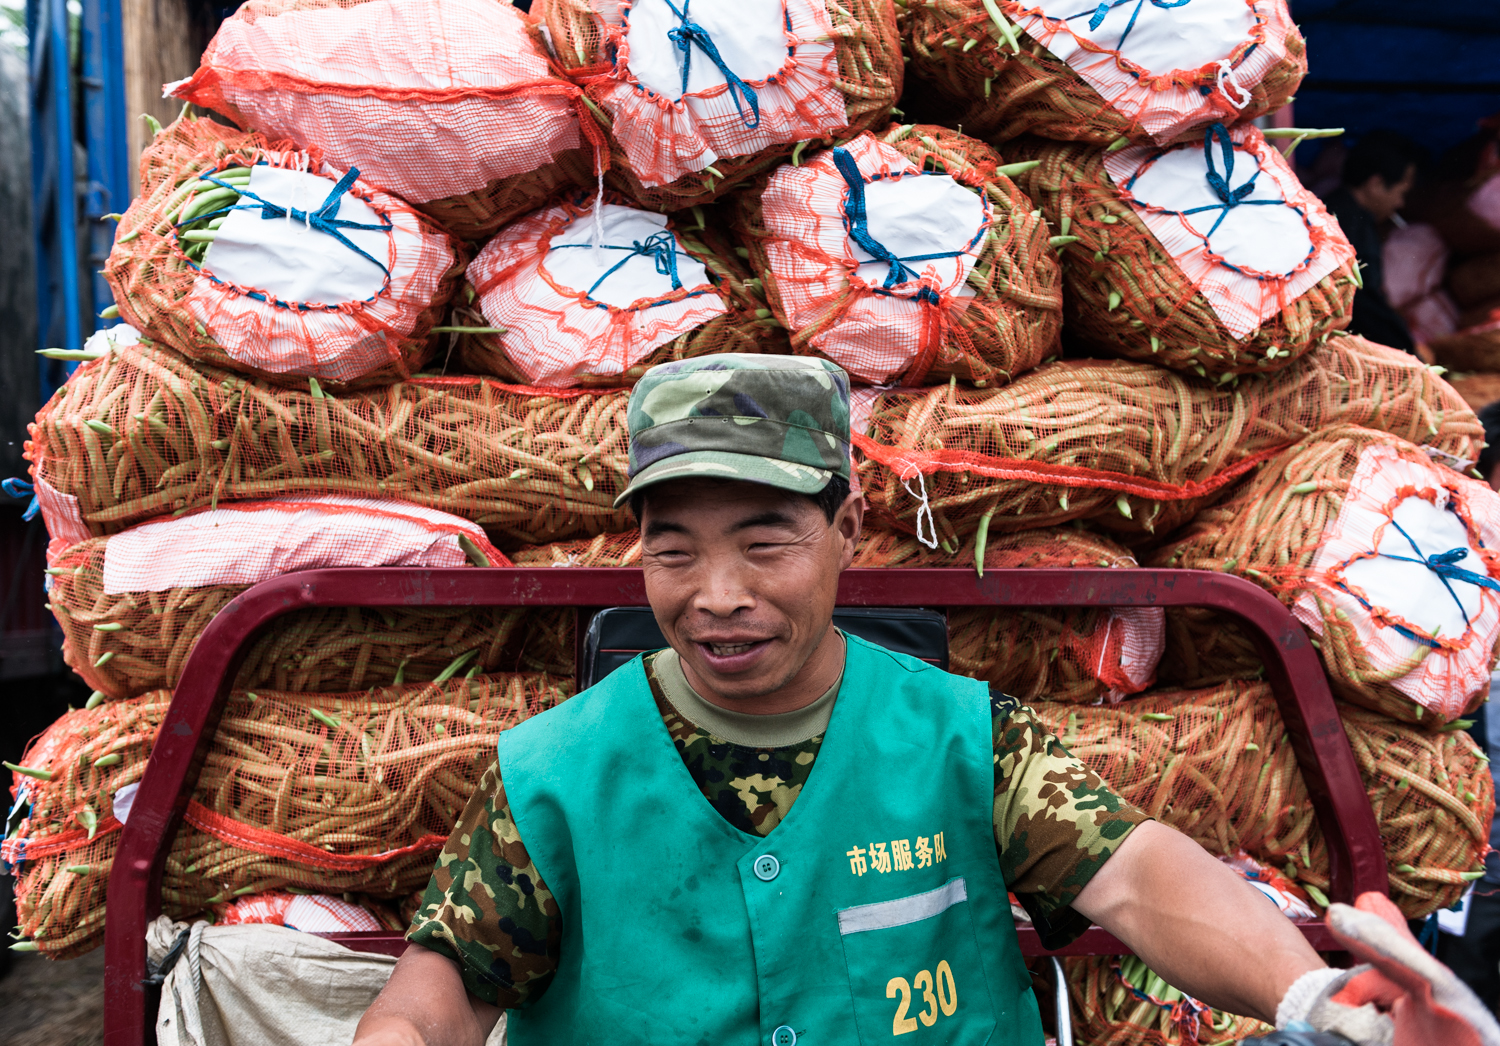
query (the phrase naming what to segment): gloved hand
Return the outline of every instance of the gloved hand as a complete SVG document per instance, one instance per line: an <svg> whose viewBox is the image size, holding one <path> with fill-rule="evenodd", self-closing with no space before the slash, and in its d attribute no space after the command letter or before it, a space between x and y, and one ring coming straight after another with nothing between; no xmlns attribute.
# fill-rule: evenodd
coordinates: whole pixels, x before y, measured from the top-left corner
<svg viewBox="0 0 1500 1046"><path fill-rule="evenodd" d="M1362 1046L1500 1046L1500 1026L1471 990L1415 941L1397 907L1381 894L1367 893L1358 899L1354 907L1335 903L1328 911L1328 926L1335 936L1362 964L1350 970L1318 970L1309 972L1291 986L1278 1009L1277 1028L1310 1027L1339 1034Z"/></svg>

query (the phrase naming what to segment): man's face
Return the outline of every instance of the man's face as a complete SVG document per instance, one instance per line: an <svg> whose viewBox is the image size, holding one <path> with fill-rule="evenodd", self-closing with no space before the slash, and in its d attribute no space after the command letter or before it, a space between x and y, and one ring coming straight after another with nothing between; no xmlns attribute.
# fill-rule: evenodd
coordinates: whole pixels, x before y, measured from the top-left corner
<svg viewBox="0 0 1500 1046"><path fill-rule="evenodd" d="M794 683L821 642L829 637L838 577L852 559L862 520L862 500L852 494L839 509L832 524L810 499L756 483L712 480L680 480L651 487L641 517L644 577L648 600L665 637L681 657L690 682L704 695L733 701L770 696Z"/></svg>
<svg viewBox="0 0 1500 1046"><path fill-rule="evenodd" d="M1409 165L1402 179L1393 185L1388 185L1380 175L1372 175L1355 193L1359 203L1379 222L1384 223L1405 205L1406 196L1414 184L1416 173L1416 165Z"/></svg>

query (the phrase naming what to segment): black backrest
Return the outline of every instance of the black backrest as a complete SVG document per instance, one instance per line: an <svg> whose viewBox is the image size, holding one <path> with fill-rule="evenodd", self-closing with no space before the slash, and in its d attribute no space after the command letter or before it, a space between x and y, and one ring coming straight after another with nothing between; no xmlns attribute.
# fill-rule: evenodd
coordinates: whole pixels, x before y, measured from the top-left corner
<svg viewBox="0 0 1500 1046"><path fill-rule="evenodd" d="M832 616L834 624L848 633L891 650L918 658L943 669L948 667L947 621L943 612L919 608L856 608L837 608ZM585 632L581 686L585 688L593 685L640 653L667 646L649 607L615 607L599 611L592 617Z"/></svg>

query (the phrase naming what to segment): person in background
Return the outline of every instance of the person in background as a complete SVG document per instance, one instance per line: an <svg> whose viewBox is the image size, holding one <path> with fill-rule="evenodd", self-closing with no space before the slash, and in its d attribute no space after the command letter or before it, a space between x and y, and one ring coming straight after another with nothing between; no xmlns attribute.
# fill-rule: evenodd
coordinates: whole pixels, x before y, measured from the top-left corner
<svg viewBox="0 0 1500 1046"><path fill-rule="evenodd" d="M1461 935L1444 932L1438 935L1438 957L1493 1011L1500 1007L1500 851L1500 818L1492 825L1490 841L1492 851L1486 859L1485 873L1465 899ZM1474 714L1475 725L1470 731L1491 758L1491 771L1500 787L1500 772L1494 760L1500 759L1500 714L1490 714L1488 704L1495 702L1500 713L1500 671L1491 677L1489 701ZM1500 490L1500 400L1487 406L1478 413L1484 428L1486 445L1477 464L1477 470L1493 488Z"/></svg>
<svg viewBox="0 0 1500 1046"><path fill-rule="evenodd" d="M1383 230L1405 204L1406 196L1414 183L1421 151L1412 141L1393 131L1379 129L1368 132L1348 151L1340 186L1325 200L1355 250L1362 267L1362 287L1356 291L1350 332L1389 346L1415 353L1416 343L1403 319L1384 294L1382 255Z"/></svg>

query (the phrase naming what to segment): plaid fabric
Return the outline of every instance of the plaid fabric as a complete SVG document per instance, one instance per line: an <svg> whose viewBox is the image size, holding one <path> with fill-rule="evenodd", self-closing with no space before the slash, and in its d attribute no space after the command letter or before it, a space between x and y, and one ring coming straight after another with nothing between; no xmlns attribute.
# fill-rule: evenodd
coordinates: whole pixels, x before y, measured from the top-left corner
<svg viewBox="0 0 1500 1046"><path fill-rule="evenodd" d="M743 157L774 145L820 138L849 124L844 94L838 87L839 71L829 15L822 0L783 0L778 4L755 3L750 6L699 1L699 6L685 7L691 18L720 40L735 34L738 21L746 17L774 18L783 28L786 44L784 65L764 76L751 71L742 81L756 93L757 116L719 72L712 87L664 96L642 83L631 68L632 36L629 17L633 6L662 5L663 0L620 2L621 21L602 23L606 50L613 47L615 59L612 71L598 81L596 98L612 120L611 133L626 155L630 168L646 186L664 185L714 164L721 157ZM695 46L694 65L708 67L708 58ZM676 50L674 42L663 39L651 46Z"/></svg>
<svg viewBox="0 0 1500 1046"><path fill-rule="evenodd" d="M1337 516L1326 528L1292 611L1312 632L1322 637L1332 616L1352 627L1374 671L1417 704L1449 720L1464 712L1476 692L1486 687L1500 630L1500 593L1488 587L1500 574L1500 499L1485 485L1389 444L1374 444L1363 449ZM1461 548L1466 552L1452 565L1474 574L1479 580L1444 577L1416 560L1434 557ZM1442 547L1429 547L1415 526L1417 513L1441 519L1448 525L1427 526L1427 534L1443 531ZM1385 599L1371 590L1377 582Z"/></svg>
<svg viewBox="0 0 1500 1046"><path fill-rule="evenodd" d="M323 894L294 894L275 890L241 898L235 902L217 907L215 925L260 924L285 925L305 932L320 933L382 930L381 922L365 907Z"/></svg>
<svg viewBox="0 0 1500 1046"><path fill-rule="evenodd" d="M1049 51L1058 56L1117 111L1142 127L1160 144L1198 127L1218 121L1232 122L1250 102L1249 89L1287 57L1286 39L1292 24L1285 0L1227 0L1216 4L1191 6L1124 2L1094 7L1071 0L1000 0L1000 10ZM1198 86L1207 80L1217 87L1207 93Z"/></svg>
<svg viewBox="0 0 1500 1046"><path fill-rule="evenodd" d="M88 539L92 536L82 518L77 497L59 491L39 475L33 475L34 494L38 502L44 523L50 539L47 551L48 565L65 549Z"/></svg>
<svg viewBox="0 0 1500 1046"><path fill-rule="evenodd" d="M1229 333L1242 340L1327 276L1355 258L1353 248L1320 200L1302 185L1283 156L1250 124L1227 129L1232 148L1232 170L1225 161L1221 139L1163 149L1136 145L1105 156L1104 166L1115 186L1188 279L1201 292ZM1205 177L1192 194L1171 200L1150 191L1152 168L1169 154L1181 154L1203 169ZM1266 271L1256 266L1258 250L1242 245L1246 242L1263 247L1268 242L1306 244L1295 252L1298 263L1283 271ZM1207 179L1212 172L1224 178L1231 193L1254 181L1253 188L1234 207L1222 208ZM1224 247L1232 222L1240 225L1239 247Z"/></svg>
<svg viewBox="0 0 1500 1046"><path fill-rule="evenodd" d="M558 235L592 225L592 201L562 202L521 219L502 229L478 254L468 269L468 278L479 294L482 314L491 325L505 329L503 344L506 355L532 385L567 386L580 374L622 373L651 354L652 350L729 311L699 261L686 255L668 223L662 226L678 271L687 277L675 291L664 274L658 281L661 292L620 307L589 295L590 288L570 286L549 270L549 262L558 257L552 243ZM617 244L606 238L601 247L612 260L625 261L638 241ZM613 211L624 211L623 207L607 205ZM642 210L643 218L657 218ZM577 251L592 248L556 248Z"/></svg>
<svg viewBox="0 0 1500 1046"><path fill-rule="evenodd" d="M962 312L973 292L964 285L982 249L993 211L986 195L978 194L980 220L967 240L922 244L921 254L957 251L957 256L909 263L920 275L884 288L884 264L876 275L849 235L848 185L836 165L834 151L828 149L796 167L782 166L769 180L761 201L765 224L772 236L763 245L791 329L819 324L837 307L843 310L837 322L811 342L811 346L843 367L856 380L882 384L901 372L941 336L946 314ZM866 134L841 146L853 158L866 185L950 176L926 173L889 145Z"/></svg>
<svg viewBox="0 0 1500 1046"><path fill-rule="evenodd" d="M525 17L506 3L478 0L250 0L220 26L192 79L168 86L168 93L233 117L245 126L319 150L337 167L357 166L371 182L417 204L478 190L493 181L537 169L583 144L573 101L579 90L550 73L547 58L528 34Z"/></svg>
<svg viewBox="0 0 1500 1046"><path fill-rule="evenodd" d="M234 504L143 524L110 538L103 567L104 591L108 594L161 591L173 588L255 584L293 571L323 567L362 566L461 567L472 561L461 545L461 537L472 543L495 566L509 562L490 544L480 526L436 510L396 501L329 496Z"/></svg>

